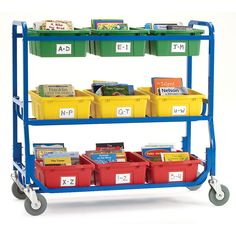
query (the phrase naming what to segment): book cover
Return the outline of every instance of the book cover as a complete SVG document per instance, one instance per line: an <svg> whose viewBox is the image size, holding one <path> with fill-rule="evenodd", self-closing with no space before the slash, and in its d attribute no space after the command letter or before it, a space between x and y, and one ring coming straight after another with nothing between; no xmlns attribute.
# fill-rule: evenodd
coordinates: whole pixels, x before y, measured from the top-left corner
<svg viewBox="0 0 236 236"><path fill-rule="evenodd" d="M54 165L58 166L59 165L64 165L68 166L72 165L71 157L47 157L49 158L45 158L44 157L43 162L45 166Z"/></svg>
<svg viewBox="0 0 236 236"><path fill-rule="evenodd" d="M148 158L148 159L156 157L161 158L160 153L166 152L170 152L172 151L171 147L159 147L161 148L155 147L143 147L142 150L142 154L144 158Z"/></svg>
<svg viewBox="0 0 236 236"><path fill-rule="evenodd" d="M39 85L38 88L38 92L39 96L44 97L71 97L75 96L75 92L73 86L69 84L60 84L62 85L56 84L54 85L50 84L47 84L43 85Z"/></svg>
<svg viewBox="0 0 236 236"><path fill-rule="evenodd" d="M129 86L127 85L118 85L116 86L103 86L102 89L102 95L105 96L124 96L129 95Z"/></svg>
<svg viewBox="0 0 236 236"><path fill-rule="evenodd" d="M57 148L53 148L47 147L49 148L40 147L36 147L34 150L34 152L36 159L41 159L45 156L44 155L51 153L58 152L65 152L66 150L67 149L63 147Z"/></svg>
<svg viewBox="0 0 236 236"><path fill-rule="evenodd" d="M165 153L161 153L162 160L165 161L186 161L190 160L190 156L188 152L169 152Z"/></svg>
<svg viewBox="0 0 236 236"><path fill-rule="evenodd" d="M96 143L96 150L99 151L108 151L119 150L123 150L124 148L124 143L122 142L118 142L114 143Z"/></svg>
<svg viewBox="0 0 236 236"><path fill-rule="evenodd" d="M101 22L103 23L97 23L97 30L128 30L128 25L124 23L107 23Z"/></svg>
<svg viewBox="0 0 236 236"><path fill-rule="evenodd" d="M161 87L183 87L182 78L178 78L162 77L154 77L150 80L152 80L152 91L154 94L158 94L158 89Z"/></svg>
<svg viewBox="0 0 236 236"><path fill-rule="evenodd" d="M91 159L97 163L100 164L105 164L111 162L115 162L117 161L116 154L114 153L108 153L104 154L100 153L95 153L91 154Z"/></svg>
<svg viewBox="0 0 236 236"><path fill-rule="evenodd" d="M183 87L179 88L173 87L161 87L157 90L159 91L159 95L166 96L170 95L174 96L179 95L187 95L188 93L188 89Z"/></svg>
<svg viewBox="0 0 236 236"><path fill-rule="evenodd" d="M92 19L91 22L91 26L93 29L97 29L97 24L100 23L115 23L113 22L118 23L123 23L123 20L121 19Z"/></svg>

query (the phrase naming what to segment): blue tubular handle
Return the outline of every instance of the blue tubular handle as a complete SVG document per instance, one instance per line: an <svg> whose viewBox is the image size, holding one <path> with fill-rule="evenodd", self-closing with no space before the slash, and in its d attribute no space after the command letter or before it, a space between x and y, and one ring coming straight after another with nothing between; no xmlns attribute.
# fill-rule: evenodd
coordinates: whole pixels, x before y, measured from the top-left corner
<svg viewBox="0 0 236 236"><path fill-rule="evenodd" d="M19 26L23 27L22 28L22 32L23 36L26 36L27 32L27 23L24 21L13 21L12 25L16 27Z"/></svg>
<svg viewBox="0 0 236 236"><path fill-rule="evenodd" d="M213 35L215 31L214 29L214 25L210 22L200 21L195 20L191 20L188 25L189 26L191 27L195 25L205 26L208 27L209 31L209 35Z"/></svg>

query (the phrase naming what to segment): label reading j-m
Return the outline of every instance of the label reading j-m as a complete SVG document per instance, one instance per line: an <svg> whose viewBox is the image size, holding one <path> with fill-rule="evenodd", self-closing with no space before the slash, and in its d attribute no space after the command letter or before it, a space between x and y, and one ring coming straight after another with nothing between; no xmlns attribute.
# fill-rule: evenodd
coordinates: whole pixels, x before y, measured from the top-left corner
<svg viewBox="0 0 236 236"><path fill-rule="evenodd" d="M117 107L117 117L131 117L132 113L132 108L130 107Z"/></svg>
<svg viewBox="0 0 236 236"><path fill-rule="evenodd" d="M62 175L61 179L61 183L60 186L63 187L71 187L76 185L76 176L67 176L63 177Z"/></svg>
<svg viewBox="0 0 236 236"><path fill-rule="evenodd" d="M70 44L56 44L56 54L71 54L72 52L71 47L72 49L72 45Z"/></svg>
<svg viewBox="0 0 236 236"><path fill-rule="evenodd" d="M186 106L173 106L172 109L172 115L186 115L186 110L187 112Z"/></svg>
<svg viewBox="0 0 236 236"><path fill-rule="evenodd" d="M169 182L174 182L183 181L183 172L181 171L179 172L169 172Z"/></svg>
<svg viewBox="0 0 236 236"><path fill-rule="evenodd" d="M130 183L130 178L131 180L130 175L130 173L126 173L124 174L116 174L116 184L123 184Z"/></svg>
<svg viewBox="0 0 236 236"><path fill-rule="evenodd" d="M184 42L172 42L171 47L171 52L184 53L186 52L186 43Z"/></svg>
<svg viewBox="0 0 236 236"><path fill-rule="evenodd" d="M62 119L66 119L75 118L75 113L74 108L61 108L59 112L59 117Z"/></svg>
<svg viewBox="0 0 236 236"><path fill-rule="evenodd" d="M131 42L116 42L116 52L119 53L130 53L131 51Z"/></svg>

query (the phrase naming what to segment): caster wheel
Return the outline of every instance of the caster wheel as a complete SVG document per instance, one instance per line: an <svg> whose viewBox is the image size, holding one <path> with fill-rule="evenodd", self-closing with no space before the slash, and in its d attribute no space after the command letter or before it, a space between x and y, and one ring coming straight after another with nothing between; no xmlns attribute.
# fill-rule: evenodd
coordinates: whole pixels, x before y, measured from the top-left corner
<svg viewBox="0 0 236 236"><path fill-rule="evenodd" d="M218 196L213 188L210 189L209 194L209 200L216 206L221 206L225 204L229 199L230 195L230 193L227 187L223 185L221 185L222 193L223 191L223 196L219 195Z"/></svg>
<svg viewBox="0 0 236 236"><path fill-rule="evenodd" d="M31 201L27 198L25 200L25 204L24 202L25 209L27 212L28 213L33 216L37 216L41 214L46 210L47 206L47 202L44 196L40 194L37 194L37 199L38 197L39 204L35 205L33 205Z"/></svg>
<svg viewBox="0 0 236 236"><path fill-rule="evenodd" d="M21 190L15 182L13 182L12 187L12 192L14 196L18 199L22 200L26 199L26 196L24 192L22 191Z"/></svg>

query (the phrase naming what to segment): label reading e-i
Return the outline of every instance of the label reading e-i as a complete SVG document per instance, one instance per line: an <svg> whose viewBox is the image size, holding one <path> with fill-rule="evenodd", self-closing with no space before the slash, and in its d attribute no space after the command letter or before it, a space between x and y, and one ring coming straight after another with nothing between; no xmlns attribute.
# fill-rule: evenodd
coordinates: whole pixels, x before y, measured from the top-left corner
<svg viewBox="0 0 236 236"><path fill-rule="evenodd" d="M59 112L59 117L62 119L66 119L75 118L75 113L74 108L61 108Z"/></svg>
<svg viewBox="0 0 236 236"><path fill-rule="evenodd" d="M62 175L61 179L61 183L60 186L63 187L71 187L76 185L76 176L67 176L63 177Z"/></svg>
<svg viewBox="0 0 236 236"><path fill-rule="evenodd" d="M181 171L179 172L169 172L169 182L174 182L183 181L183 172Z"/></svg>
<svg viewBox="0 0 236 236"><path fill-rule="evenodd" d="M70 54L72 53L71 46L72 48L71 44L56 44L56 54Z"/></svg>
<svg viewBox="0 0 236 236"><path fill-rule="evenodd" d="M186 115L186 109L187 111L186 106L173 106L172 109L172 115Z"/></svg>
<svg viewBox="0 0 236 236"><path fill-rule="evenodd" d="M131 117L132 113L132 108L130 107L117 107L117 117Z"/></svg>
<svg viewBox="0 0 236 236"><path fill-rule="evenodd" d="M130 173L125 173L127 174L116 174L116 184L123 184L130 183Z"/></svg>
<svg viewBox="0 0 236 236"><path fill-rule="evenodd" d="M119 53L130 53L131 51L131 43L129 42L116 42L116 52Z"/></svg>
<svg viewBox="0 0 236 236"><path fill-rule="evenodd" d="M171 52L184 53L186 52L186 43L184 42L172 42L171 45Z"/></svg>

